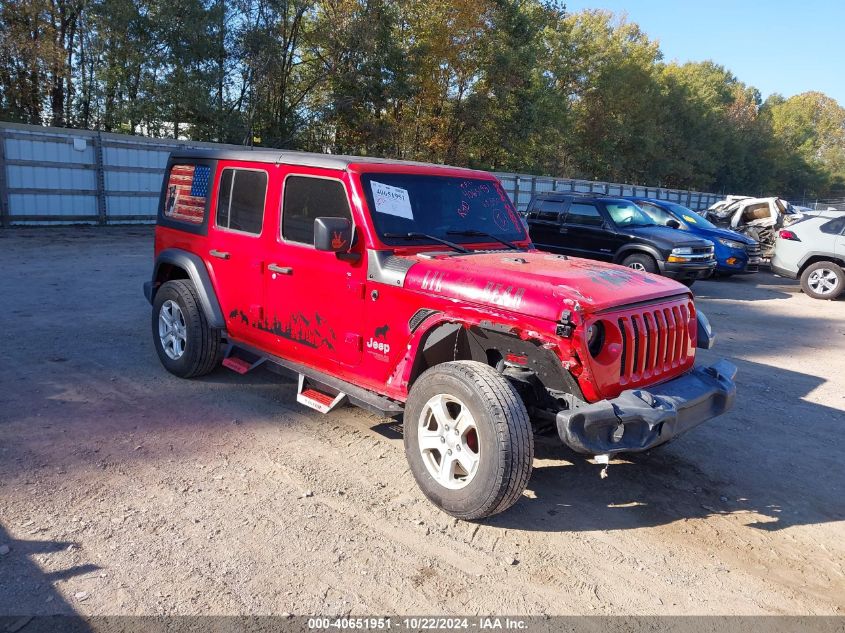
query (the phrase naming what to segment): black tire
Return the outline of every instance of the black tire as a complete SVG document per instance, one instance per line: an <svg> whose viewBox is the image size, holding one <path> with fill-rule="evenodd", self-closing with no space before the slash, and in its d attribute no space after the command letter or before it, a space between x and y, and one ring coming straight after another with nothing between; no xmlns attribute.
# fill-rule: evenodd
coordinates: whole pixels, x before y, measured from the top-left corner
<svg viewBox="0 0 845 633"><path fill-rule="evenodd" d="M634 253L624 258L621 263L622 265L639 271L643 271L651 273L659 274L659 269L656 260L650 255L643 253Z"/></svg>
<svg viewBox="0 0 845 633"><path fill-rule="evenodd" d="M531 474L534 452L534 440L531 424L524 404L513 386L495 369L483 363L472 361L453 361L432 367L422 374L412 387L406 405L404 419L404 446L410 468L421 490L430 501L445 512L459 519L470 520L483 518L502 512L511 506L521 497ZM475 421L478 464L473 477L460 489L451 489L437 482L429 471L420 448L418 433L423 423L423 412L430 400L441 394L456 398L468 409Z"/></svg>
<svg viewBox="0 0 845 633"><path fill-rule="evenodd" d="M801 287L804 293L813 298L830 300L835 299L845 291L845 271L835 263L826 261L820 261L812 264L803 271L800 278ZM823 292L818 292L819 286L814 289L812 285L814 282L814 274L818 271L827 272L827 279L833 278L833 286L829 291Z"/></svg>
<svg viewBox="0 0 845 633"><path fill-rule="evenodd" d="M208 374L216 368L221 356L221 336L219 331L210 327L201 306L193 283L188 280L175 280L164 283L156 292L152 312L152 331L154 344L161 363L169 372L182 378L191 378ZM159 319L163 306L169 301L175 303L181 311L184 322L185 340L182 354L177 358L171 358L165 350L159 331Z"/></svg>
<svg viewBox="0 0 845 633"><path fill-rule="evenodd" d="M690 288L692 287L696 280L694 279L683 279L685 280L680 280L680 284L681 283L687 287Z"/></svg>

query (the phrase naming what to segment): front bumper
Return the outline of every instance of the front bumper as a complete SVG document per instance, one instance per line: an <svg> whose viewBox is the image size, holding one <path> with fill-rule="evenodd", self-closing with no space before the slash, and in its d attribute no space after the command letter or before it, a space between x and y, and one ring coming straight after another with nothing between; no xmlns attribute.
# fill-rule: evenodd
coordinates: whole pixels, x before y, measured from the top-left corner
<svg viewBox="0 0 845 633"><path fill-rule="evenodd" d="M711 276L716 266L716 260L710 260L702 263L696 262L691 262L679 263L658 261L658 265L661 275L678 281L687 280L705 279Z"/></svg>
<svg viewBox="0 0 845 633"><path fill-rule="evenodd" d="M736 390L733 380L737 367L725 360L721 360L709 367L698 367L679 377L648 389L634 389L625 391L615 398L590 404L573 400L570 408L559 412L556 417L558 433L563 443L578 452L589 454L610 454L645 451L669 441L705 421L728 411L732 406Z"/></svg>

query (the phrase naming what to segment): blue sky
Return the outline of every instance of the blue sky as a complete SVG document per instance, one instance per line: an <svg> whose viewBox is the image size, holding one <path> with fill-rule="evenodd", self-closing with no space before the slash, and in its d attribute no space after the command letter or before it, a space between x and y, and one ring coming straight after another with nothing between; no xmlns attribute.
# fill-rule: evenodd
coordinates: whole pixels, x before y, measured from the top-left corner
<svg viewBox="0 0 845 633"><path fill-rule="evenodd" d="M845 1L819 0L734 0L710 0L706 2L657 0L564 0L569 12L575 12L587 8L602 8L618 13L627 12L629 21L638 23L650 38L659 40L665 61L701 61L710 59L728 69L743 82L760 90L764 99L775 91L787 97L811 90L822 91L845 107Z"/></svg>

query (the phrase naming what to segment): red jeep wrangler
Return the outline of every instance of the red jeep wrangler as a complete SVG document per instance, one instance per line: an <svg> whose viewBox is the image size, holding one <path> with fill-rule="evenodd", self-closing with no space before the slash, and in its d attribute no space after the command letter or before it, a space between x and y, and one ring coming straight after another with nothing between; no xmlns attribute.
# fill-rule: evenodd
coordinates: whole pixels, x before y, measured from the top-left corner
<svg viewBox="0 0 845 633"><path fill-rule="evenodd" d="M324 413L346 401L384 416L404 416L404 446L411 470L424 494L447 513L466 520L484 517L506 510L522 496L532 468L534 433L554 428L564 444L581 453L599 456L650 449L731 408L736 368L724 360L705 368L694 368L695 347L710 347L713 333L684 286L664 278L608 264L540 252L533 247L520 218L496 177L484 172L408 162L281 151L196 151L175 153L169 161L158 214L153 275L144 292L152 305L153 341L162 363L169 372L185 378L207 374L221 363L241 373L260 365L299 377L298 401Z"/></svg>

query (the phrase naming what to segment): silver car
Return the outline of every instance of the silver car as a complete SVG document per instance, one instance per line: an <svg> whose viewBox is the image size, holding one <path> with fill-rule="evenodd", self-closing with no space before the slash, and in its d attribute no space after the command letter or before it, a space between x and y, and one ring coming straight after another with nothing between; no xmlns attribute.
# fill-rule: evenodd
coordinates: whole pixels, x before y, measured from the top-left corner
<svg viewBox="0 0 845 633"><path fill-rule="evenodd" d="M800 280L803 291L809 296L819 299L833 299L840 295L845 289L845 212L824 211L815 216L804 218L778 231L771 266L774 273L781 276Z"/></svg>

